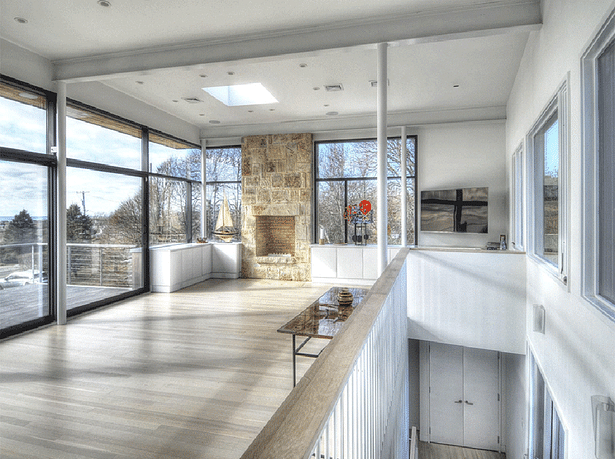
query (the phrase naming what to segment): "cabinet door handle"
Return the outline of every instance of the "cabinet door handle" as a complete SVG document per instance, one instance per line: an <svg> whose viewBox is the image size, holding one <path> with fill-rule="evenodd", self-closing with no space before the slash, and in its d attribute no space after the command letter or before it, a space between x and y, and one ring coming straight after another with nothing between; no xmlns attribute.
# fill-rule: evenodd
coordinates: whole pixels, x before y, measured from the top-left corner
<svg viewBox="0 0 615 459"><path fill-rule="evenodd" d="M458 400L453 403L460 404L458 403L463 403L463 400Z"/></svg>
<svg viewBox="0 0 615 459"><path fill-rule="evenodd" d="M468 405L474 405L474 403L468 402L466 399L465 403Z"/></svg>

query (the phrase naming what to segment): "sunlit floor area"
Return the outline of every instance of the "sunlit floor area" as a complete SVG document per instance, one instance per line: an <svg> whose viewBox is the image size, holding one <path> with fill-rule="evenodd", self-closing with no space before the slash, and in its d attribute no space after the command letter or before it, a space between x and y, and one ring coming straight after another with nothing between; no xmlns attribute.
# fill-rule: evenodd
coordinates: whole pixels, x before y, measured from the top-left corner
<svg viewBox="0 0 615 459"><path fill-rule="evenodd" d="M461 447L434 443L419 442L419 458L422 459L505 459L505 454L496 452Z"/></svg>
<svg viewBox="0 0 615 459"><path fill-rule="evenodd" d="M146 294L70 320L68 326L53 326L0 342L0 457L7 458L184 458L239 458L292 389L291 335L277 333L277 329L322 295L330 286L305 283L239 279L235 280L211 280L172 294ZM314 360L303 358L298 361L298 377L303 374Z"/></svg>

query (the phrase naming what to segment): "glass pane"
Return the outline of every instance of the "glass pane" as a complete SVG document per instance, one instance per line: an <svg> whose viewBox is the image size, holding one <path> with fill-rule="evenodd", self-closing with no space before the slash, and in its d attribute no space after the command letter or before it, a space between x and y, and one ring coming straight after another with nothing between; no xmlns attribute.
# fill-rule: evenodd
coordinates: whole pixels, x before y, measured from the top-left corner
<svg viewBox="0 0 615 459"><path fill-rule="evenodd" d="M317 182L317 194L318 222L317 239L320 235L320 229L323 228L325 232L325 243L341 244L346 242L345 237L344 206L344 182Z"/></svg>
<svg viewBox="0 0 615 459"><path fill-rule="evenodd" d="M67 157L75 159L138 170L141 170L141 130L95 113L79 108L68 106L67 111Z"/></svg>
<svg viewBox="0 0 615 459"><path fill-rule="evenodd" d="M0 83L0 146L40 153L46 153L46 100L44 96L25 90Z"/></svg>
<svg viewBox="0 0 615 459"><path fill-rule="evenodd" d="M544 172L543 185L544 221L543 225L544 231L544 257L554 264L558 265L558 214L559 204L558 183L559 155L558 122L556 118L546 129L544 133Z"/></svg>
<svg viewBox="0 0 615 459"><path fill-rule="evenodd" d="M316 145L318 160L318 178L363 177L375 177L377 168L377 145L375 141L371 140L364 141L320 143Z"/></svg>
<svg viewBox="0 0 615 459"><path fill-rule="evenodd" d="M118 295L142 287L143 283L142 262L142 179L115 174L72 168L67 168L67 308L71 309Z"/></svg>
<svg viewBox="0 0 615 459"><path fill-rule="evenodd" d="M388 140L387 177L401 177L401 172L400 166L401 160L401 138L390 138ZM406 142L407 155L406 160L406 171L407 177L414 177L416 173L415 167L416 161L416 137L407 137ZM374 150L374 154L376 154L378 150Z"/></svg>
<svg viewBox="0 0 615 459"><path fill-rule="evenodd" d="M401 213L401 179L389 179L387 183L387 207L388 219L387 224L388 240L388 244L393 245L401 245L401 220L402 222Z"/></svg>
<svg viewBox="0 0 615 459"><path fill-rule="evenodd" d="M188 144L169 139L154 133L149 134L149 171L156 173L185 178L191 178L196 180L200 180L201 154L201 150Z"/></svg>
<svg viewBox="0 0 615 459"><path fill-rule="evenodd" d="M615 120L615 44L611 43L599 59L599 80L598 84L599 90L598 101L599 119L598 178L599 196L597 225L598 231L598 294L615 305L615 271L613 267L615 263L615 244L613 240L615 229L615 139L613 127Z"/></svg>
<svg viewBox="0 0 615 459"><path fill-rule="evenodd" d="M150 246L172 243L183 243L187 242L187 236L186 232L187 224L186 218L187 188L187 182L164 178L152 177L150 179L149 197L150 205Z"/></svg>
<svg viewBox="0 0 615 459"><path fill-rule="evenodd" d="M414 178L410 179L407 179L407 243L411 245L416 243L415 237L416 231L415 225L416 221L416 205L415 184L416 180Z"/></svg>
<svg viewBox="0 0 615 459"><path fill-rule="evenodd" d="M0 180L2 184L0 188L0 330L49 315L49 294L48 289L49 255L48 246L49 232L48 209L48 168L41 166L0 161Z"/></svg>
<svg viewBox="0 0 615 459"><path fill-rule="evenodd" d="M348 243L354 242L353 236L360 235L362 240L366 240L367 244L377 244L376 223L377 184L376 180L356 180L354 181L348 181L348 206L360 206L362 201L369 201L371 209L371 215L366 214L360 221L355 224L351 222L348 228Z"/></svg>
<svg viewBox="0 0 615 459"><path fill-rule="evenodd" d="M201 185L198 183L192 183L192 242L197 242L197 237L200 237L201 220Z"/></svg>
<svg viewBox="0 0 615 459"><path fill-rule="evenodd" d="M206 166L206 182L227 181L241 181L241 147L228 147L226 148L217 148L207 149Z"/></svg>
<svg viewBox="0 0 615 459"><path fill-rule="evenodd" d="M208 239L218 241L220 240L213 236L212 232L216 227L218 219L220 211L225 195L227 199L231 216L236 234L233 239L241 240L241 183L216 183L207 185L206 191L207 195L207 217Z"/></svg>

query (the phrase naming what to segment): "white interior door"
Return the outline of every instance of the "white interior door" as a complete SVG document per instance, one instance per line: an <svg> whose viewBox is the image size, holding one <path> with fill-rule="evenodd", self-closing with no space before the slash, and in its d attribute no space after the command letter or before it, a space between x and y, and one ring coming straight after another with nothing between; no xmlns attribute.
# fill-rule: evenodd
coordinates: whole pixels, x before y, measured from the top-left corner
<svg viewBox="0 0 615 459"><path fill-rule="evenodd" d="M429 404L430 410L430 442L458 445L463 445L464 438L463 423L464 400L463 395L463 348L459 346L453 346L436 343L430 343L430 400Z"/></svg>
<svg viewBox="0 0 615 459"><path fill-rule="evenodd" d="M430 429L429 440L433 442L498 451L500 430L499 365L498 352L435 343L430 343L429 360L429 382L430 386L429 401L429 419Z"/></svg>
<svg viewBox="0 0 615 459"><path fill-rule="evenodd" d="M490 450L499 450L500 413L499 388L499 364L498 353L494 351L464 348L464 446Z"/></svg>

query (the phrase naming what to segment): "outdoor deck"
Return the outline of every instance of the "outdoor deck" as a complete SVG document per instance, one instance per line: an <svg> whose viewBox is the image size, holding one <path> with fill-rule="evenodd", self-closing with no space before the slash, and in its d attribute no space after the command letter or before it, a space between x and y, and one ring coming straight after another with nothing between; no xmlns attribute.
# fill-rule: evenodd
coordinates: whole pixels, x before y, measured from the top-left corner
<svg viewBox="0 0 615 459"><path fill-rule="evenodd" d="M26 284L21 287L6 288L0 291L0 329L8 327L36 319L48 313L48 284ZM67 290L67 302L69 309L98 301L130 291L128 288L78 286L68 285ZM39 305L44 309L39 311Z"/></svg>

